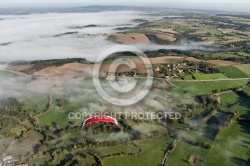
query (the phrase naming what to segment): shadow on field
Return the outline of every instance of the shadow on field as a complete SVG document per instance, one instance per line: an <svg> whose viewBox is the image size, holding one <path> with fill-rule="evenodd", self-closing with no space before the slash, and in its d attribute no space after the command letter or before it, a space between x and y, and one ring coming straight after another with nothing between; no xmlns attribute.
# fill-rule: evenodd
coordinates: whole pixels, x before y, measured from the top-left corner
<svg viewBox="0 0 250 166"><path fill-rule="evenodd" d="M247 119L250 119L250 105L249 98L246 97L241 94L243 93L238 92L237 95L239 96L238 99L238 104L241 106L243 106L247 108L248 109L246 113L243 115L240 116ZM239 125L241 126L241 131L247 134L250 134L250 121L246 122L248 121L239 121Z"/></svg>
<svg viewBox="0 0 250 166"><path fill-rule="evenodd" d="M237 92L238 98L238 104L242 106L244 106L248 108L250 108L249 98L248 98L243 95L241 94L243 93Z"/></svg>
<svg viewBox="0 0 250 166"><path fill-rule="evenodd" d="M246 144L250 145L250 141L242 140L241 141L245 144Z"/></svg>
<svg viewBox="0 0 250 166"><path fill-rule="evenodd" d="M248 122L240 121L239 124L241 129L240 130L245 133L248 134L250 134L250 122Z"/></svg>
<svg viewBox="0 0 250 166"><path fill-rule="evenodd" d="M206 123L206 127L203 128L204 132L203 136L209 139L214 140L215 138L215 134L218 129L222 123L226 120L226 115L224 114L220 114L216 116L213 116L209 119L208 119Z"/></svg>
<svg viewBox="0 0 250 166"><path fill-rule="evenodd" d="M230 161L238 165L239 166L249 166L250 164L250 162L236 157L230 157Z"/></svg>

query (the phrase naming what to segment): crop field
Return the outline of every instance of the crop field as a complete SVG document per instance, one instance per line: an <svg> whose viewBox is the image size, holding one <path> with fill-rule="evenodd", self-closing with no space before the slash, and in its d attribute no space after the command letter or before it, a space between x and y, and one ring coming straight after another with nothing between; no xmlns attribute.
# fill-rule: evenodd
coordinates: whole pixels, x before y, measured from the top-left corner
<svg viewBox="0 0 250 166"><path fill-rule="evenodd" d="M193 80L191 79L199 80L203 80L218 79L224 79L229 78L224 75L220 73L211 74L195 73L191 75L187 75L183 78L186 80Z"/></svg>
<svg viewBox="0 0 250 166"><path fill-rule="evenodd" d="M238 67L232 66L220 66L222 67L217 67L218 70L226 76L230 78L249 78L249 75L248 75L237 68Z"/></svg>
<svg viewBox="0 0 250 166"><path fill-rule="evenodd" d="M140 42L144 43L148 43L149 41L148 37L146 35L138 33L132 33L128 34L118 34L114 35L115 37L116 42L125 43L136 43Z"/></svg>
<svg viewBox="0 0 250 166"><path fill-rule="evenodd" d="M250 64L243 64L239 65L234 66L237 68L248 75L249 77L250 75Z"/></svg>
<svg viewBox="0 0 250 166"><path fill-rule="evenodd" d="M242 53L236 53L230 52L227 52L223 53L213 53L207 54L208 57L212 59L222 59L231 58L235 58L243 56L250 56L248 54Z"/></svg>
<svg viewBox="0 0 250 166"><path fill-rule="evenodd" d="M231 42L235 42L245 40L247 40L247 36L245 34L243 35L239 33L234 33L238 31L234 31L230 29L222 29L216 28L212 26L207 26L202 28L196 29L196 31L190 34L195 35L202 37L201 38L205 41L217 41L217 43L223 44Z"/></svg>

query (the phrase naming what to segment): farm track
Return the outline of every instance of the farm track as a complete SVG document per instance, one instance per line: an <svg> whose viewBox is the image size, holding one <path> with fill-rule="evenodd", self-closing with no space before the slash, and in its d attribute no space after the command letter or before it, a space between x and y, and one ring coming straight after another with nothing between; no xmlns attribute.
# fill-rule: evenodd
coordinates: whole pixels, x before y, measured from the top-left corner
<svg viewBox="0 0 250 166"><path fill-rule="evenodd" d="M250 80L250 78L227 78L225 79L218 79L204 80L173 80L173 82L212 82L227 81L233 81L233 80L237 81L238 79L238 81L243 80Z"/></svg>

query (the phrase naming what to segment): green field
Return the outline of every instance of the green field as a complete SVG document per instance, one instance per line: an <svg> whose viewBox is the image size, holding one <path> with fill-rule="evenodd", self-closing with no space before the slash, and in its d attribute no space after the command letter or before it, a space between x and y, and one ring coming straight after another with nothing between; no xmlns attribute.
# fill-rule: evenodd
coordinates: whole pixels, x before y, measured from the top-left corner
<svg viewBox="0 0 250 166"><path fill-rule="evenodd" d="M209 81L193 82L175 81L171 81L172 83L175 87L171 92L173 95L191 96L190 95L194 96L197 95L210 94L213 92L211 91L225 89L239 87L244 85L249 81L245 80L228 80L226 81Z"/></svg>
<svg viewBox="0 0 250 166"><path fill-rule="evenodd" d="M237 67L233 66L223 66L215 68L217 69L226 76L230 78L249 78L249 76L245 73L238 69Z"/></svg>
<svg viewBox="0 0 250 166"><path fill-rule="evenodd" d="M250 87L247 87L242 90L245 92L250 93Z"/></svg>
<svg viewBox="0 0 250 166"><path fill-rule="evenodd" d="M199 80L203 80L218 79L224 79L229 78L224 75L220 73L211 74L195 73L191 75L187 75L183 78L186 80L193 80L191 79Z"/></svg>
<svg viewBox="0 0 250 166"><path fill-rule="evenodd" d="M96 164L96 162L93 156L88 155L85 159L81 159L79 163L84 163L84 166L87 165L85 166L92 165Z"/></svg>
<svg viewBox="0 0 250 166"><path fill-rule="evenodd" d="M175 31L180 32L185 32L189 30L189 28L187 26L179 25L175 27Z"/></svg>
<svg viewBox="0 0 250 166"><path fill-rule="evenodd" d="M53 121L54 122L55 122L63 126L61 127L63 127L67 124L68 124L67 118L68 120L68 115L65 113L61 113L60 110L53 110L51 111L50 111L38 117L40 123L44 125L51 125Z"/></svg>
<svg viewBox="0 0 250 166"><path fill-rule="evenodd" d="M96 148L94 149L100 152L100 155L101 157L109 155L114 155L114 154L123 152L124 153L138 153L139 149L135 146L133 144L129 144L131 145L124 146L108 147Z"/></svg>
<svg viewBox="0 0 250 166"><path fill-rule="evenodd" d="M1 71L0 69L0 79L14 78L20 77L24 77L25 76L21 76L7 71Z"/></svg>
<svg viewBox="0 0 250 166"><path fill-rule="evenodd" d="M222 106L221 107L224 111L228 112L232 112L233 113L238 111L242 114L246 114L249 110L250 106L248 98L247 100L244 96L239 96L235 93L233 92L229 92L231 93L222 94L220 95L221 97Z"/></svg>
<svg viewBox="0 0 250 166"><path fill-rule="evenodd" d="M209 57L211 59L219 59L234 58L238 58L244 56L250 56L250 55L243 52L236 53L232 52L221 52L219 53L214 53L206 54L208 58Z"/></svg>
<svg viewBox="0 0 250 166"><path fill-rule="evenodd" d="M174 160L180 161L175 165L188 165L188 163L186 162L189 155L193 155L197 157L200 160L196 161L195 165L201 165L202 162L204 162L204 160L209 150L200 146L196 146L191 144L184 141L179 142L183 145L178 145L175 150L177 151L172 154L171 153L170 159L168 163L172 163L170 162ZM183 136L184 137L189 140L194 140L201 143L205 143L211 145L212 145L214 141L209 133L217 128L212 128L209 126L216 126L214 119L215 119L223 114L216 114L206 121L202 122L197 126L195 130L191 130L186 132Z"/></svg>
<svg viewBox="0 0 250 166"><path fill-rule="evenodd" d="M40 116L38 116L39 122L43 125L52 125L53 122L55 122L61 126L62 127L64 127L69 124L69 121L73 121L69 118L67 111L66 113L65 110L60 109L56 109L54 110L46 112L48 113L43 114ZM77 124L81 125L81 123L85 120L81 118L82 119L74 119L74 123Z"/></svg>
<svg viewBox="0 0 250 166"><path fill-rule="evenodd" d="M225 130L220 133L216 139L214 147L209 154L204 165L207 166L213 165L218 166L224 165L237 166L242 165L246 166L250 164L247 161L249 157L248 148L250 144L249 139L250 141L250 136L249 123L236 121ZM229 112L234 112L239 111L241 115L248 114L250 106L249 102L250 101L243 96L240 96L233 92L229 92L231 93L221 94L222 107L221 107L224 111Z"/></svg>
<svg viewBox="0 0 250 166"><path fill-rule="evenodd" d="M183 141L179 141L179 142L176 147L176 148L172 154L170 156L167 161L167 165L172 166L189 166L188 162L187 164L187 160L189 156L189 155L193 155L197 157L198 158L198 162L197 160L196 165L201 165L203 160L204 160L207 153L208 153L208 149L206 149L196 146L191 145Z"/></svg>
<svg viewBox="0 0 250 166"><path fill-rule="evenodd" d="M226 106L226 104L229 104L238 100L238 96L235 92L231 92L229 93L221 94L220 96L221 98L222 106Z"/></svg>
<svg viewBox="0 0 250 166"><path fill-rule="evenodd" d="M166 129L167 128L162 126L151 122L152 123L139 122L141 123L136 123L131 120L129 120L131 121L127 120L127 123L135 130L139 131L144 134L153 133L151 132L158 131L165 131Z"/></svg>
<svg viewBox="0 0 250 166"><path fill-rule="evenodd" d="M143 165L144 166L155 166L159 165L162 161L164 156L164 152L170 143L171 143L172 139L167 137L168 138L163 138L152 140L143 141L137 142L136 143L137 146L142 149L142 153L141 151L137 156L121 156L117 157L105 158L103 161L103 165L106 166L111 166L109 165L116 166L129 166L127 165L139 166Z"/></svg>
<svg viewBox="0 0 250 166"><path fill-rule="evenodd" d="M249 162L247 163L249 156L248 152L248 148L250 144L249 139L250 141L249 128L249 123L242 123L240 124L236 122L230 126L225 130L220 133L214 145L214 147L209 154L205 164L203 165L206 166L220 166L224 165L231 166L245 166L249 165Z"/></svg>
<svg viewBox="0 0 250 166"><path fill-rule="evenodd" d="M33 165L37 166L42 165L44 165L46 161L48 164L49 162L52 158L49 156L41 156L43 157L35 158L33 161Z"/></svg>
<svg viewBox="0 0 250 166"><path fill-rule="evenodd" d="M48 95L38 95L38 96L30 98L24 98L24 97L19 99L20 102L24 103L23 108L24 110L29 111L37 111L38 113L40 112L44 112L42 111L46 110L46 106L48 102Z"/></svg>

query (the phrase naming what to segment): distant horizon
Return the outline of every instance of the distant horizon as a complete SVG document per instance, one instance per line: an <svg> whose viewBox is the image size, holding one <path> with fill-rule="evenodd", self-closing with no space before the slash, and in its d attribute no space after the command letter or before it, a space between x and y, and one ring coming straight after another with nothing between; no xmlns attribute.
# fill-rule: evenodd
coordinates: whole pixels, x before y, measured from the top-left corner
<svg viewBox="0 0 250 166"><path fill-rule="evenodd" d="M215 3L205 3L201 2L197 3L184 3L184 4L179 2L161 3L149 3L151 2L143 3L118 3L112 3L107 2L105 3L18 3L13 4L11 3L0 3L0 8L27 8L31 7L44 8L53 8L72 7L76 7L97 6L120 6L141 7L150 7L169 8L197 10L206 10L221 11L242 12L250 13L250 2L240 3L228 3L226 4L221 2Z"/></svg>

